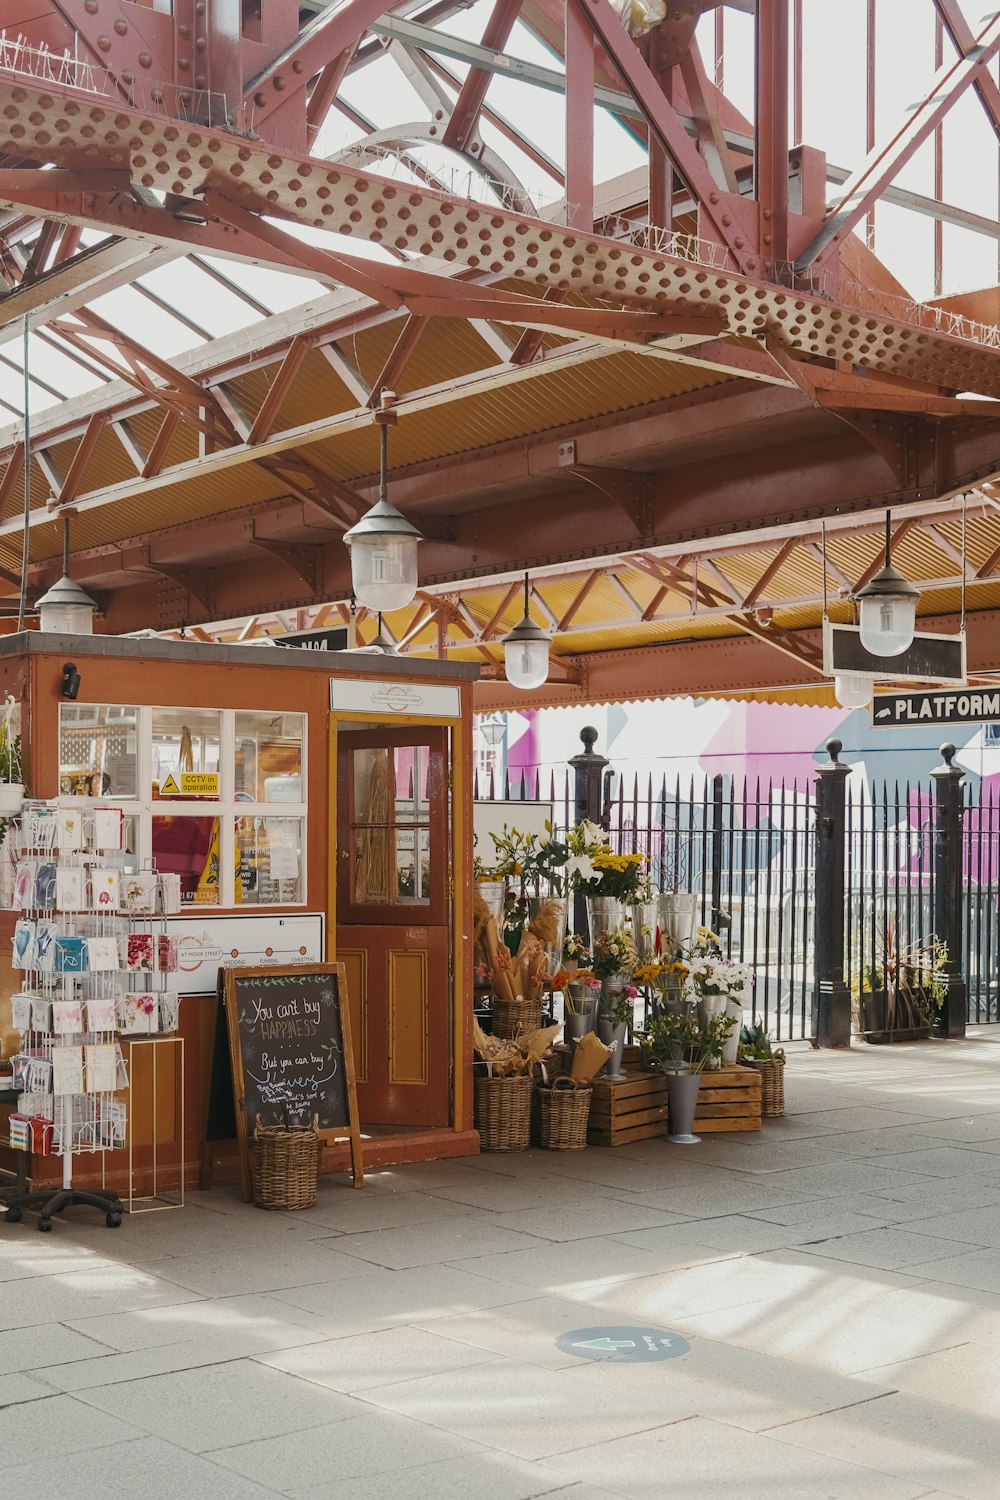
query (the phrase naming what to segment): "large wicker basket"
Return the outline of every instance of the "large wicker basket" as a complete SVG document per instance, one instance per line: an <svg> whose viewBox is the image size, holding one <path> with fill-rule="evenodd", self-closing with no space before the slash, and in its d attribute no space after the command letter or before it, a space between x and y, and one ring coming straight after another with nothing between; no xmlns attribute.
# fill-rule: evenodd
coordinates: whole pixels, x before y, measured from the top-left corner
<svg viewBox="0 0 1000 1500"><path fill-rule="evenodd" d="M786 1058L783 1049L778 1048L770 1059L743 1060L745 1066L750 1066L760 1072L762 1081L761 1112L764 1118L784 1117L785 1110L784 1087L784 1073Z"/></svg>
<svg viewBox="0 0 1000 1500"><path fill-rule="evenodd" d="M531 1077L527 1074L509 1077L476 1077L474 1096L475 1126L479 1133L481 1150L485 1152L505 1152L526 1150L529 1145L533 1083Z"/></svg>
<svg viewBox="0 0 1000 1500"><path fill-rule="evenodd" d="M540 1027L542 1015L542 1002L540 997L537 1002L519 1001L505 1001L494 997L492 1004L492 1035L502 1039L513 1039L522 1033Z"/></svg>
<svg viewBox="0 0 1000 1500"><path fill-rule="evenodd" d="M254 1133L252 1152L254 1203L257 1207L275 1210L303 1209L312 1206L316 1199L319 1162L319 1138L316 1128L287 1128L283 1126L262 1126L258 1123Z"/></svg>
<svg viewBox="0 0 1000 1500"><path fill-rule="evenodd" d="M563 1075L554 1079L550 1088L539 1090L539 1099L541 1114L540 1145L549 1150L583 1150L587 1144L587 1127L593 1090L588 1086L579 1086L569 1076Z"/></svg>

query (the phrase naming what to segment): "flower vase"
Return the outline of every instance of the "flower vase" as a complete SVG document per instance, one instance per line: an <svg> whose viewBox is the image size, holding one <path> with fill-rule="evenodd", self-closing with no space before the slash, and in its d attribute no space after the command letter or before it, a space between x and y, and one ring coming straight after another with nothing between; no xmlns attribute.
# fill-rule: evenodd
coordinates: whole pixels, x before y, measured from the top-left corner
<svg viewBox="0 0 1000 1500"><path fill-rule="evenodd" d="M674 1070L666 1069L669 1120L667 1140L671 1144L687 1145L700 1143L701 1138L693 1133L693 1129L701 1077L700 1073L687 1070Z"/></svg>
<svg viewBox="0 0 1000 1500"><path fill-rule="evenodd" d="M594 1020L592 1007L564 1016L564 1037L567 1043L574 1049L581 1037L593 1030Z"/></svg>
<svg viewBox="0 0 1000 1500"><path fill-rule="evenodd" d="M659 898L658 907L659 923L665 946L672 951L689 946L693 941L697 924L699 897L690 893L664 893Z"/></svg>
<svg viewBox="0 0 1000 1500"><path fill-rule="evenodd" d="M502 929L505 900L505 886L503 881L477 881L475 889L477 895L485 902L497 924L498 930Z"/></svg>
<svg viewBox="0 0 1000 1500"><path fill-rule="evenodd" d="M656 941L658 925L658 901L651 901L632 904L629 909L631 918L633 943L640 958L647 962L653 960L656 952Z"/></svg>
<svg viewBox="0 0 1000 1500"><path fill-rule="evenodd" d="M591 947L601 933L619 931L624 927L625 911L623 903L615 897L598 896L585 896Z"/></svg>
<svg viewBox="0 0 1000 1500"><path fill-rule="evenodd" d="M623 1055L628 1029L627 1022L618 1025L603 1019L597 1023L597 1033L599 1038L605 1045L613 1046L613 1050L605 1065L601 1076L610 1081L624 1081L627 1077L623 1064Z"/></svg>
<svg viewBox="0 0 1000 1500"><path fill-rule="evenodd" d="M743 1018L744 1013L742 1004L735 1000L727 1000L725 1004L725 1013L734 1020L735 1024L724 1045L722 1063L723 1067L733 1067L737 1064Z"/></svg>

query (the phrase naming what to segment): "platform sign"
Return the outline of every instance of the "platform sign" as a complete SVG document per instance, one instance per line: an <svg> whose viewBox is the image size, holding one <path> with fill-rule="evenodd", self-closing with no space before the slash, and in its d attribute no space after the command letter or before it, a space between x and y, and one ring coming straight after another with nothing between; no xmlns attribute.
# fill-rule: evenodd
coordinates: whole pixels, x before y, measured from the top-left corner
<svg viewBox="0 0 1000 1500"><path fill-rule="evenodd" d="M581 1358L607 1363L626 1363L655 1362L677 1357L688 1352L690 1346L687 1340L677 1333L660 1328L644 1326L600 1326L569 1331L556 1338L556 1345L563 1352Z"/></svg>
<svg viewBox="0 0 1000 1500"><path fill-rule="evenodd" d="M274 644L285 647L294 647L307 650L328 652L346 650L348 646L348 632L346 627L339 628L292 632L271 637Z"/></svg>
<svg viewBox="0 0 1000 1500"><path fill-rule="evenodd" d="M1000 688L956 691L948 690L877 694L873 700L871 708L872 726L879 729L893 729L901 727L948 726L1000 722Z"/></svg>
<svg viewBox="0 0 1000 1500"><path fill-rule="evenodd" d="M947 635L918 631L908 649L897 656L881 657L868 652L861 644L859 627L827 622L823 626L823 670L829 677L840 675L894 681L917 681L928 683L964 684L966 680L966 635L964 631Z"/></svg>

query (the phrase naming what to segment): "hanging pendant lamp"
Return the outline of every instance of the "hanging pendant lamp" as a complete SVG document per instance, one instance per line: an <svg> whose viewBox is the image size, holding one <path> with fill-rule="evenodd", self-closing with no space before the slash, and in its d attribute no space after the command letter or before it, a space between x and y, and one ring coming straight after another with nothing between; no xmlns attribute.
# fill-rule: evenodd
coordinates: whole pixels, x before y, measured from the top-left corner
<svg viewBox="0 0 1000 1500"><path fill-rule="evenodd" d="M542 685L548 677L549 653L551 635L531 619L529 608L529 576L526 572L524 580L524 617L502 640L505 656L505 674L510 684L525 691Z"/></svg>
<svg viewBox="0 0 1000 1500"><path fill-rule="evenodd" d="M890 556L891 536L890 515L886 512L885 559L883 568L858 592L860 640L865 650L874 656L889 657L900 655L911 646L915 631L916 606L920 590L892 566Z"/></svg>
<svg viewBox="0 0 1000 1500"><path fill-rule="evenodd" d="M380 429L380 484L379 499L359 522L344 533L344 541L350 548L353 590L356 600L374 613L385 612L403 607L412 601L418 587L417 549L422 537L418 529L409 522L388 499L387 484L388 427L396 422L395 393L384 389L374 418Z"/></svg>

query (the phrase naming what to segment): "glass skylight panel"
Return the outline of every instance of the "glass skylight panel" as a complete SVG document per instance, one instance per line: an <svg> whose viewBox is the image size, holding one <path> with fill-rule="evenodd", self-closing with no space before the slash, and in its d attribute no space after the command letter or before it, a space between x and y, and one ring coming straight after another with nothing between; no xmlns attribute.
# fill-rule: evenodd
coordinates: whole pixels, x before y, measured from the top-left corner
<svg viewBox="0 0 1000 1500"><path fill-rule="evenodd" d="M173 306L183 309L184 314L213 338L241 329L260 320L260 314L234 292L228 290L190 261L182 259L140 277L138 282ZM234 280L242 276L242 267L233 266Z"/></svg>
<svg viewBox="0 0 1000 1500"><path fill-rule="evenodd" d="M201 347L203 342L178 320L140 296L130 287L123 287L103 295L88 305L115 327L129 332L143 347L161 358L168 359L193 347Z"/></svg>

